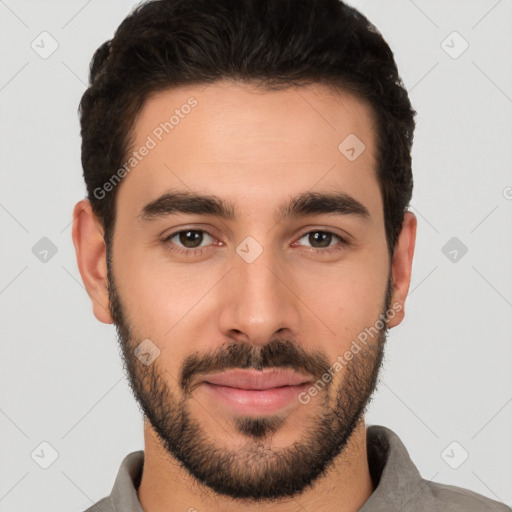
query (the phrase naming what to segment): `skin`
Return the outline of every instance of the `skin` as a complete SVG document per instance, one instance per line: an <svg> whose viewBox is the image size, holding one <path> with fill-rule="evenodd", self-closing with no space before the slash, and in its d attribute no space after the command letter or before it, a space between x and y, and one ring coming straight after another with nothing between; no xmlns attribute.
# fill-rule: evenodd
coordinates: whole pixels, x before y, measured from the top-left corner
<svg viewBox="0 0 512 512"><path fill-rule="evenodd" d="M204 374L192 372L188 388L181 385L186 359L194 355L209 371L242 367L224 348L234 345L255 364L272 342L289 349L285 354L292 368L303 372L303 362L317 363L318 376L349 349L353 340L393 304L395 314L386 322L389 329L403 321L405 300L409 289L417 221L408 211L391 261L388 254L385 235L383 204L376 175L375 128L369 106L354 97L319 84L268 92L229 80L209 85L188 86L159 93L147 101L134 127L136 149L141 146L156 127L193 95L199 103L118 185L115 228L109 266L102 228L87 199L77 203L74 212L73 235L79 269L98 321L116 324L135 398L145 403L145 461L138 497L145 512L170 511L293 511L297 510L358 511L374 490L367 461L364 409L374 388L384 345L385 329L376 337L306 405L295 402L272 417L239 416L214 400L199 383ZM176 214L143 223L138 216L142 207L170 189L217 195L235 205L236 219L224 220L211 215ZM347 193L363 204L371 214L368 220L349 215L316 214L301 218L274 219L275 207L304 191ZM170 248L187 249L184 238L163 242L164 237L183 229L205 230L201 254L187 257ZM307 462L325 462L322 471L296 477L299 458L284 459L298 443L309 450ZM338 145L353 132L367 147L356 160L350 161L338 151ZM161 353L150 366L142 365L132 352L143 339L150 339ZM246 262L235 250L250 235L264 250L252 263ZM273 469L276 475L288 470L297 487L288 494L268 484ZM343 246L335 236L323 247L306 235L327 229L351 241ZM194 427L193 435L180 437L178 426ZM216 469L225 478L214 479L214 457L225 463ZM390 278L393 283L392 295L385 299ZM268 367L280 367L276 359L268 358ZM234 496L237 489L247 491L244 498ZM208 456L199 461L200 448ZM341 251L324 252L339 246Z"/></svg>

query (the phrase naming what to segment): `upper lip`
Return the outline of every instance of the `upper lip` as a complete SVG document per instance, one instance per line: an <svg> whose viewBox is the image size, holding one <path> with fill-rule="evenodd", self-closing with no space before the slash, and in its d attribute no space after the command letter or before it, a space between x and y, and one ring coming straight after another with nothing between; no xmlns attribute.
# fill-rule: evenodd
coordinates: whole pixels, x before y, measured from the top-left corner
<svg viewBox="0 0 512 512"><path fill-rule="evenodd" d="M290 370L271 370L262 371L254 370L232 370L207 376L203 380L208 383L242 389L251 390L263 390L277 387L299 385L310 382L309 378Z"/></svg>

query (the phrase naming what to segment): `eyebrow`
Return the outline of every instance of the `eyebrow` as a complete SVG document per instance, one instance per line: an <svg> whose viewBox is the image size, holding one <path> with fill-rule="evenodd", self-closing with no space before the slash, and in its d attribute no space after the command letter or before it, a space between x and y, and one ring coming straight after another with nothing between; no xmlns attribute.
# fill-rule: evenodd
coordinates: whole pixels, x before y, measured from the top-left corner
<svg viewBox="0 0 512 512"><path fill-rule="evenodd" d="M196 194L188 191L171 191L150 202L143 207L138 216L142 222L147 222L174 214L185 214L212 215L227 220L232 220L236 218L234 205L217 196ZM367 208L360 202L346 193L338 192L328 192L324 193L307 191L300 194L278 207L274 213L276 219L283 218L295 218L317 214L346 215L354 216L366 220L370 220L370 214Z"/></svg>

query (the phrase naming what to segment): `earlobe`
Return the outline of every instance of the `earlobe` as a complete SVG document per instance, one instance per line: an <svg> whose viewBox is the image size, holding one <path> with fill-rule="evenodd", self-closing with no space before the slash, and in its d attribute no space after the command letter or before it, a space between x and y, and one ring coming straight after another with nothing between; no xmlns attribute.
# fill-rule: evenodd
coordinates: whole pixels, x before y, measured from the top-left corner
<svg viewBox="0 0 512 512"><path fill-rule="evenodd" d="M390 306L397 311L395 315L388 323L388 327L391 328L401 323L405 315L405 303L410 284L411 275L416 236L417 220L415 216L412 212L406 212L404 218L401 231L398 238L393 257L392 266L392 277L394 285L394 290ZM394 304L402 306L401 307L393 308Z"/></svg>
<svg viewBox="0 0 512 512"><path fill-rule="evenodd" d="M80 201L75 205L73 213L73 220L72 237L76 253L78 267L86 290L91 300L95 317L102 323L112 324L113 320L110 314L107 282L106 249L103 230L100 223L92 210L90 202L86 199Z"/></svg>

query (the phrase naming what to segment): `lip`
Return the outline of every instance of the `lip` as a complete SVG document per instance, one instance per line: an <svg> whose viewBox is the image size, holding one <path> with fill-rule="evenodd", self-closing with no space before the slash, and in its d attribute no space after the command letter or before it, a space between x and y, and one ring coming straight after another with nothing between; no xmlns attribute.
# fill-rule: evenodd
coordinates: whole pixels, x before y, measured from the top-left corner
<svg viewBox="0 0 512 512"><path fill-rule="evenodd" d="M299 394L307 389L310 385L312 380L291 370L281 369L259 370L232 370L205 377L201 386L210 396L213 402L229 408L234 412L241 414L267 414L276 413L293 404L297 405Z"/></svg>
<svg viewBox="0 0 512 512"><path fill-rule="evenodd" d="M234 388L241 390L268 390L288 386L299 386L311 382L310 378L287 369L271 369L262 371L254 370L231 370L207 376L203 380L207 383L219 386Z"/></svg>
<svg viewBox="0 0 512 512"><path fill-rule="evenodd" d="M284 409L299 405L299 394L306 391L310 384L306 383L300 385L276 387L259 390L251 389L244 389L212 384L208 382L203 382L201 387L205 390L214 404L219 404L226 407L235 413L249 415L255 415L276 414Z"/></svg>

